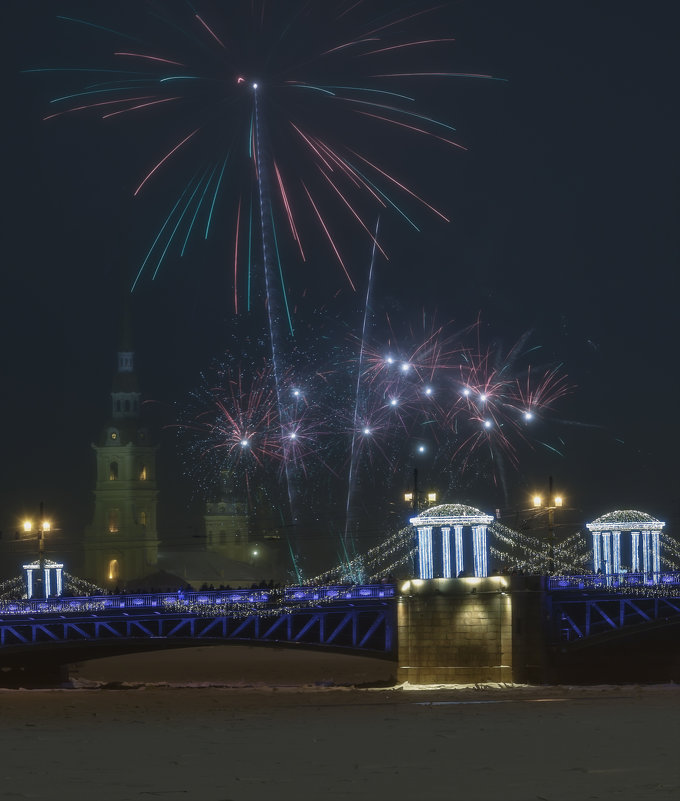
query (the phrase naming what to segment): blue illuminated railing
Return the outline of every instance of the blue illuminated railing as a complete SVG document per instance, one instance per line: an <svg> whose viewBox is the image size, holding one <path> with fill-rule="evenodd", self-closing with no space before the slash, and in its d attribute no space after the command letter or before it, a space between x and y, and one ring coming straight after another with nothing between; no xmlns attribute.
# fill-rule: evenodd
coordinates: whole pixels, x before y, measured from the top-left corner
<svg viewBox="0 0 680 801"><path fill-rule="evenodd" d="M621 573L617 574L596 574L565 576L551 576L548 580L548 590L564 590L630 587L635 586L680 585L680 573Z"/></svg>
<svg viewBox="0 0 680 801"><path fill-rule="evenodd" d="M287 587L284 591L286 601L305 601L337 599L342 600L352 600L386 598L394 597L397 588L392 584L382 584L378 585L340 586L316 587Z"/></svg>
<svg viewBox="0 0 680 801"><path fill-rule="evenodd" d="M80 613L86 611L104 611L131 610L157 607L164 608L167 604L206 605L235 606L245 604L298 603L323 601L364 600L388 598L394 597L396 589L394 584L314 587L296 586L286 587L279 590L265 589L212 590L199 592L134 593L119 595L97 595L77 597L63 597L44 599L0 601L0 615L72 613Z"/></svg>

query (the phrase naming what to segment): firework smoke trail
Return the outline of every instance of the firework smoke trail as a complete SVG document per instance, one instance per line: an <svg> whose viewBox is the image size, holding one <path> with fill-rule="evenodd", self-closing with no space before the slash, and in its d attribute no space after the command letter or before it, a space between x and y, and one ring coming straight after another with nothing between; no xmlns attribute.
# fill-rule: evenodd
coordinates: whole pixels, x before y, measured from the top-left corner
<svg viewBox="0 0 680 801"><path fill-rule="evenodd" d="M360 388L363 372L363 365L366 331L367 322L370 310L370 296L373 280L373 274L375 262L380 218L377 219L375 230L368 280L362 328L355 397L349 470L348 479L348 485L344 539L343 545L346 549L349 531L351 501L354 487L354 478L357 454L356 441L358 425Z"/></svg>
<svg viewBox="0 0 680 801"><path fill-rule="evenodd" d="M278 305L275 301L272 262L273 250L275 246L275 236L268 180L268 172L263 153L264 149L264 136L259 99L259 88L256 82L252 87L255 100L255 126L257 185L258 185L263 267L272 361L281 430L280 434L282 443L285 475L291 521L294 525L297 519L295 507L294 489L289 458L289 446L282 432L287 429L288 417L283 405L281 396L279 350L277 346L278 336L277 328L279 320ZM285 287L283 289L285 301Z"/></svg>

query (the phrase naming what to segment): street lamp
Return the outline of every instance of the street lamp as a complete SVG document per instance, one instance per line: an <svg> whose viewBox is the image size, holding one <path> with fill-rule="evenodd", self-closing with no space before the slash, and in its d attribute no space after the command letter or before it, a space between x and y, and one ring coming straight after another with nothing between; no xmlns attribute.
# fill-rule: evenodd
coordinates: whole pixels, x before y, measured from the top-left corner
<svg viewBox="0 0 680 801"><path fill-rule="evenodd" d="M414 514L417 515L422 500L429 506L437 501L437 492L420 492L418 489L418 471L416 467L414 470L414 478L413 491L404 493L404 501L411 504Z"/></svg>
<svg viewBox="0 0 680 801"><path fill-rule="evenodd" d="M38 554L39 574L43 583L43 595L47 597L45 592L46 588L44 585L44 569L45 565L44 548L44 535L50 531L51 526L50 522L44 519L43 514L43 508L41 502L40 513L40 518L37 529L38 545L39 550ZM25 520L23 524L23 529L26 534L30 534L33 528L33 524L31 520Z"/></svg>
<svg viewBox="0 0 680 801"><path fill-rule="evenodd" d="M548 515L548 532L549 554L549 564L548 568L550 573L554 573L555 539L555 510L563 506L564 500L562 495L557 494L553 494L553 479L550 475L549 482L548 496L545 502L542 496L537 494L533 495L533 505L535 509L547 511Z"/></svg>

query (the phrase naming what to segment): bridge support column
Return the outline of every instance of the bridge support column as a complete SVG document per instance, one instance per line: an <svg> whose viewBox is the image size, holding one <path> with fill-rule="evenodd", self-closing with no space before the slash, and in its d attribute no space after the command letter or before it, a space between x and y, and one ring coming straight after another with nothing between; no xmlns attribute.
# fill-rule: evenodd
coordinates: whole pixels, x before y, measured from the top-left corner
<svg viewBox="0 0 680 801"><path fill-rule="evenodd" d="M402 584L398 601L398 658L397 681L415 684L501 682L512 682L512 606L506 577L434 579L428 581L413 579Z"/></svg>
<svg viewBox="0 0 680 801"><path fill-rule="evenodd" d="M547 596L540 577L508 576L420 580L413 579L403 582L399 589L397 614L398 618L397 681L415 684L470 684L486 682L513 683L543 683L549 680L546 634L550 619Z"/></svg>

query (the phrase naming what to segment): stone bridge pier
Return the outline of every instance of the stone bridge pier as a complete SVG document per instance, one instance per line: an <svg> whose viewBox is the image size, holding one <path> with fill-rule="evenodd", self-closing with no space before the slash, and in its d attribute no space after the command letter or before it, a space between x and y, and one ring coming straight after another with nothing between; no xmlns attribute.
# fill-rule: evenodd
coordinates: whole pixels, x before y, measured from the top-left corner
<svg viewBox="0 0 680 801"><path fill-rule="evenodd" d="M397 681L415 684L463 684L487 682L510 683L544 683L548 678L548 634L550 618L544 578L539 576L492 576L443 579L412 579L403 581L399 586L397 613L398 636Z"/></svg>

